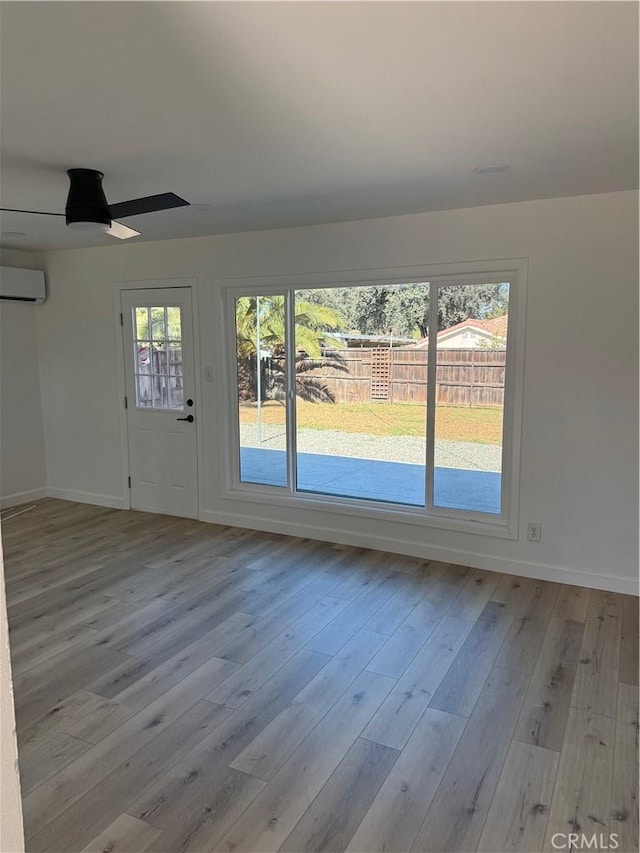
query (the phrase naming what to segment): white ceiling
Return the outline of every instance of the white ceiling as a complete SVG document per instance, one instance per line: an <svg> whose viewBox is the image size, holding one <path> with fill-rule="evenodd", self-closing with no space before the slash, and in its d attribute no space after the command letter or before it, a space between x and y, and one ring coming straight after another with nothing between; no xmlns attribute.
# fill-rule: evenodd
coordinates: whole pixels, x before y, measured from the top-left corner
<svg viewBox="0 0 640 853"><path fill-rule="evenodd" d="M67 192L67 167L101 168L107 197L112 202L168 191L212 208L206 212L187 208L125 219L126 224L144 233L139 241L327 222L633 188L637 186L638 76L638 5L632 2L243 2L42 2L1 3L1 205L62 212ZM68 231L60 218L2 214L1 230L28 232L23 238L1 238L4 246L35 249L121 244L112 238ZM474 166L509 163L508 173L482 177Z"/></svg>

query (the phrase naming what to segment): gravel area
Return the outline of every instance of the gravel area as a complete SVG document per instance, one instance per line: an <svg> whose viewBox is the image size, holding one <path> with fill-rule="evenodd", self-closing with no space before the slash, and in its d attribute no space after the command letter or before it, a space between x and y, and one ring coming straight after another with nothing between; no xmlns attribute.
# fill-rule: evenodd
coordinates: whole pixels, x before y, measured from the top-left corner
<svg viewBox="0 0 640 853"><path fill-rule="evenodd" d="M396 436L384 437L331 430L300 429L297 436L297 451L317 454L409 463L424 465L426 440L413 436ZM437 440L435 450L435 465L441 467L497 472L501 472L501 450L500 446L447 440ZM263 425L259 437L257 425L241 424L241 446L280 450L285 450L284 427L272 425Z"/></svg>

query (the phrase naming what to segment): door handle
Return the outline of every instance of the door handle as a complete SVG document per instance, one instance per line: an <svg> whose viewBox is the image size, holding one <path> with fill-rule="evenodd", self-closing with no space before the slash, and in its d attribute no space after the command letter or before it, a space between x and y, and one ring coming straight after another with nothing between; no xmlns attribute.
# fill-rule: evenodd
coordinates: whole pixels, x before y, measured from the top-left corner
<svg viewBox="0 0 640 853"><path fill-rule="evenodd" d="M185 417L180 417L175 419L178 421L185 421L191 424L194 420L194 416L190 414Z"/></svg>

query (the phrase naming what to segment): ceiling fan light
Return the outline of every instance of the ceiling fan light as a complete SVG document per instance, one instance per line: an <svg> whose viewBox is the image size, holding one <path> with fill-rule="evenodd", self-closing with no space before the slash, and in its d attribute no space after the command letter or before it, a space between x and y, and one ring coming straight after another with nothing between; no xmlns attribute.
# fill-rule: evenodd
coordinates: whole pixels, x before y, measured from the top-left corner
<svg viewBox="0 0 640 853"><path fill-rule="evenodd" d="M98 222L90 221L77 220L73 221L67 221L67 227L74 230L90 233L105 233L111 228L111 223Z"/></svg>
<svg viewBox="0 0 640 853"><path fill-rule="evenodd" d="M129 239L133 237L140 236L140 232L130 228L116 221L112 221L110 228L108 229L106 233L119 239Z"/></svg>

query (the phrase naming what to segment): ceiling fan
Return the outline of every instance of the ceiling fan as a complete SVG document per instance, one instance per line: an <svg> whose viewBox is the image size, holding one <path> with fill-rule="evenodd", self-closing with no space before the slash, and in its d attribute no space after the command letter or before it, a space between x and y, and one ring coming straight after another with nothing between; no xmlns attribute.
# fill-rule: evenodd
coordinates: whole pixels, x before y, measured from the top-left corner
<svg viewBox="0 0 640 853"><path fill-rule="evenodd" d="M103 173L95 169L74 168L67 171L70 181L70 186L64 213L56 213L8 208L0 208L0 211L52 216L65 216L67 228L89 232L102 232L121 239L127 239L137 236L141 233L122 224L117 219L189 205L187 201L171 192L126 201L111 205L108 204L102 187Z"/></svg>

